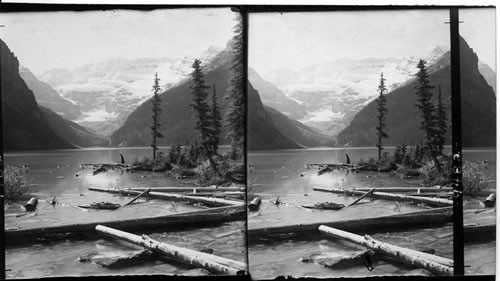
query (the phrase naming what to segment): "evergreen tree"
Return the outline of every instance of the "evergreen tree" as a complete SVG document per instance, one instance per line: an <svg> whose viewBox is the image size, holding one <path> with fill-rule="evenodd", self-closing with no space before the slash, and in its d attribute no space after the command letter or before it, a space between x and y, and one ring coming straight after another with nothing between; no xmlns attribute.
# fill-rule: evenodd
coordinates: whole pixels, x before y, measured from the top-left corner
<svg viewBox="0 0 500 281"><path fill-rule="evenodd" d="M212 137L212 141L211 145L214 152L217 153L220 138L221 130L221 118L219 106L217 102L216 89L216 87L214 83L213 88L212 103L211 112L212 130L213 128Z"/></svg>
<svg viewBox="0 0 500 281"><path fill-rule="evenodd" d="M421 59L419 62L417 68L420 70L417 74L419 84L415 87L417 90L416 94L417 96L417 102L416 106L421 114L421 118L420 129L424 131L425 135L425 144L429 149L432 155L436 155L436 137L438 130L437 123L437 119L435 116L435 107L431 101L432 97L432 91L431 91L434 87L430 85L429 78L427 71L426 65L426 61Z"/></svg>
<svg viewBox="0 0 500 281"><path fill-rule="evenodd" d="M194 84L190 87L192 90L192 101L191 105L196 114L197 118L195 128L199 131L201 144L205 151L205 154L209 161L215 175L220 175L212 158L215 153L212 144L214 138L213 135L214 129L209 105L208 105L206 100L208 95L207 90L209 87L205 85L204 75L201 69L201 61L196 58L193 64L193 71L191 75Z"/></svg>
<svg viewBox="0 0 500 281"><path fill-rule="evenodd" d="M229 93L227 97L229 104L228 110L225 116L225 120L224 124L227 129L232 151L233 158L242 157L244 152L245 121L246 105L244 97L244 93L245 81L243 63L243 21L241 16L239 13L236 17L237 23L233 29L234 35L231 41L231 50L232 54L231 67L232 74L230 84Z"/></svg>
<svg viewBox="0 0 500 281"><path fill-rule="evenodd" d="M445 142L445 137L447 129L447 120L446 111L442 101L442 95L441 88L439 85L438 92L438 96L437 115L436 113L437 120L437 124L438 128L436 137L436 141L437 147L439 154L442 154L442 152Z"/></svg>
<svg viewBox="0 0 500 281"><path fill-rule="evenodd" d="M157 138L163 138L162 134L159 132L160 124L160 115L162 111L161 106L159 79L157 73L155 73L154 83L153 88L153 98L151 99L152 107L152 127L151 125L152 142L151 146L153 149L153 160L157 159L156 158L156 151L158 150L157 143Z"/></svg>
<svg viewBox="0 0 500 281"><path fill-rule="evenodd" d="M377 115L378 124L376 127L378 140L377 144L378 152L378 159L381 160L381 153L383 149L382 144L382 138L388 138L388 136L384 130L387 124L385 122L387 111L386 104L387 100L384 94L387 90L385 86L385 80L382 72L381 74L380 83L378 88L379 96L376 101L377 103L377 107L378 117Z"/></svg>
<svg viewBox="0 0 500 281"><path fill-rule="evenodd" d="M416 67L420 70L416 74L418 81L418 85L416 86L417 102L416 106L421 114L421 122L420 129L425 131L425 145L429 152L431 158L433 159L439 174L442 175L443 173L441 166L437 158L439 152L437 142L436 142L439 131L435 107L431 101L432 97L432 90L434 87L430 85L429 77L426 66L426 61L421 59Z"/></svg>

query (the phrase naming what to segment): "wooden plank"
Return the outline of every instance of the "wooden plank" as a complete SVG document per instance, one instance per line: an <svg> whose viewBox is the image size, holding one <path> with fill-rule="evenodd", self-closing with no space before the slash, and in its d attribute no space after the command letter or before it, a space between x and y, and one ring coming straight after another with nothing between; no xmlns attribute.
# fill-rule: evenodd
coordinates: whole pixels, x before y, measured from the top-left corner
<svg viewBox="0 0 500 281"><path fill-rule="evenodd" d="M319 231L324 234L337 238L343 239L389 256L402 262L428 270L433 273L440 275L453 275L453 267L447 266L430 259L429 256L434 256L431 258L436 258L436 256L400 247L387 243L376 240L367 235L361 236L338 229L323 225L319 227Z"/></svg>
<svg viewBox="0 0 500 281"><path fill-rule="evenodd" d="M318 228L321 225L326 225L332 227L354 232L359 231L365 232L369 230L386 232L391 231L397 231L398 229L414 227L425 227L445 224L453 221L452 214L452 207L445 207L441 208L436 208L427 210L395 215L388 215L356 219L333 221L328 221L306 224L287 225L274 227L248 228L247 233L249 243L261 238L273 237L273 239L287 239L292 236L303 235L319 235Z"/></svg>
<svg viewBox="0 0 500 281"><path fill-rule="evenodd" d="M452 200L437 198L430 198L414 196L410 196L402 194L395 194L383 192L373 192L367 196L369 197L388 200L405 201L409 201L417 203L424 203L433 206L441 207L448 206L452 206L453 202ZM318 187L313 187L313 190L324 192L338 193L342 194L351 195L362 195L366 192L349 189L330 188Z"/></svg>
<svg viewBox="0 0 500 281"><path fill-rule="evenodd" d="M211 254L201 252L190 249L184 248L154 240L145 235L140 236L129 233L101 225L96 226L96 231L103 233L107 235L127 241L144 247L174 260L200 268L204 268L214 273L218 274L239 275L245 273L247 265L244 263L228 259Z"/></svg>
<svg viewBox="0 0 500 281"><path fill-rule="evenodd" d="M193 196L187 196L179 194L166 193L160 192L150 192L146 194L145 193L144 197L176 201L188 201L192 202L201 203L211 206L235 206L244 205L244 203L236 201L224 199L216 198L209 198ZM108 188L90 187L89 190L103 192L119 194L126 195L137 195L141 193L141 191L128 190L124 190Z"/></svg>
<svg viewBox="0 0 500 281"><path fill-rule="evenodd" d="M38 228L5 230L5 239L8 241L9 245L14 244L26 243L34 239L47 238L54 240L67 238L66 234L76 235L91 236L96 234L95 227L99 224L104 224L111 227L129 231L138 230L143 231L149 229L158 229L165 228L178 229L182 227L188 227L208 225L230 221L241 220L246 219L246 214L245 205L235 206L213 208L183 213L132 219L104 221L80 224L75 224Z"/></svg>

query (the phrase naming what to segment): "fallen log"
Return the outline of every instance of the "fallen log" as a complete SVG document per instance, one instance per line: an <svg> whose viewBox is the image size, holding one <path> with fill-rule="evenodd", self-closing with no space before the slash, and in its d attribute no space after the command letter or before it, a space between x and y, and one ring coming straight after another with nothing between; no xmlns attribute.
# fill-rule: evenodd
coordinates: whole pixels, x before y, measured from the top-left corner
<svg viewBox="0 0 500 281"><path fill-rule="evenodd" d="M310 254L301 258L301 262L308 263L315 263L328 268L345 267L361 264L366 255L369 255L372 261L375 254L373 250L363 250L357 252L341 256L341 255L329 253L316 253Z"/></svg>
<svg viewBox="0 0 500 281"><path fill-rule="evenodd" d="M31 212L36 210L36 207L38 203L38 199L35 197L33 197L29 199L29 200L24 206L26 210L27 211Z"/></svg>
<svg viewBox="0 0 500 281"><path fill-rule="evenodd" d="M368 191L356 200L348 205L345 207L347 207L351 206L355 204L361 200L365 197L371 194L375 189L376 188L372 188L372 189Z"/></svg>
<svg viewBox="0 0 500 281"><path fill-rule="evenodd" d="M365 237L323 225L319 227L319 231L329 236L346 240L391 257L405 263L425 269L435 274L442 275L453 275L453 267L447 266L428 259L429 254L424 253L396 246L376 240L367 235Z"/></svg>
<svg viewBox="0 0 500 281"><path fill-rule="evenodd" d="M447 206L453 206L453 201L451 200L435 198L430 198L415 196L410 196L402 194L396 194L381 192L373 192L367 196L369 196L374 198L390 200L405 201L410 201L416 203L424 203L431 206L436 206L440 207ZM330 188L318 187L313 187L313 190L325 192L338 193L349 195L362 195L366 192L349 189Z"/></svg>
<svg viewBox="0 0 500 281"><path fill-rule="evenodd" d="M181 228L216 224L224 222L246 219L245 205L240 206L233 206L213 208L177 214L172 214L159 216L138 218L134 219L114 220L88 223L63 225L49 227L22 229L15 229L5 230L4 234L8 245L27 243L42 238L49 237L53 240L59 237L64 240L64 234L70 234L74 236L92 236L96 235L95 228L98 224L104 224L111 227L129 231L137 230L142 232L149 229L159 230L164 229L173 230Z"/></svg>
<svg viewBox="0 0 500 281"><path fill-rule="evenodd" d="M247 190L243 187L214 187L208 186L210 187L141 187L127 188L124 190L130 190L143 191L147 189L151 189L151 191L160 192L190 192L194 193L203 192L216 192L237 191L244 192Z"/></svg>
<svg viewBox="0 0 500 281"><path fill-rule="evenodd" d="M123 267L131 265L135 265L141 262L147 261L154 257L154 253L148 249L144 249L142 250L135 251L128 253L123 254L109 253L97 253L86 254L79 257L79 262L91 262L99 265L104 267L113 268Z"/></svg>
<svg viewBox="0 0 500 281"><path fill-rule="evenodd" d="M142 196L150 191L152 189L148 189L144 191L139 194L131 200L122 206L120 207L124 207L127 206L131 204Z"/></svg>
<svg viewBox="0 0 500 281"><path fill-rule="evenodd" d="M113 203L107 202L95 202L88 205L78 205L79 208L92 209L97 209L114 210L120 208L120 204Z"/></svg>
<svg viewBox="0 0 500 281"><path fill-rule="evenodd" d="M490 208L495 206L496 197L497 196L493 193L489 195L483 202L485 206L485 207Z"/></svg>
<svg viewBox="0 0 500 281"><path fill-rule="evenodd" d="M150 198L162 199L166 200L179 201L187 201L191 202L202 203L211 206L235 206L244 205L244 203L236 201L224 199L216 198L209 198L193 196L187 196L179 194L175 194L159 192L150 192L142 196ZM127 190L114 189L108 188L90 187L89 190L94 191L113 193L125 195L137 195L141 193L141 191Z"/></svg>
<svg viewBox="0 0 500 281"><path fill-rule="evenodd" d="M244 274L246 270L246 264L214 255L179 247L154 240L145 235L140 236L129 233L111 228L101 225L96 226L96 231L103 233L107 235L127 241L144 247L158 253L166 256L176 261L181 262L200 268L206 269L216 274L220 274L237 275Z"/></svg>
<svg viewBox="0 0 500 281"><path fill-rule="evenodd" d="M415 193L422 192L420 193L427 192L448 192L452 191L452 188L448 187L378 187L375 189L379 192L417 192ZM357 191L365 191L365 192L370 190L373 188L355 187L350 189Z"/></svg>
<svg viewBox="0 0 500 281"><path fill-rule="evenodd" d="M441 208L436 208L427 210L395 215L388 215L358 219L334 221L329 221L306 224L300 224L271 227L248 228L247 235L250 243L262 238L283 239L287 239L294 236L307 235L319 235L318 228L321 225L326 225L332 227L354 232L359 231L365 232L369 230L376 232L380 230L384 232L391 231L396 231L400 229L405 229L413 227L426 227L440 225L452 222L452 207L445 207Z"/></svg>
<svg viewBox="0 0 500 281"><path fill-rule="evenodd" d="M261 203L261 198L259 197L255 197L248 205L248 209L251 211L256 211L258 210Z"/></svg>
<svg viewBox="0 0 500 281"><path fill-rule="evenodd" d="M311 209L315 209L334 210L339 210L345 207L345 205L332 202L324 202L320 203L316 203L313 205L302 205L303 208Z"/></svg>

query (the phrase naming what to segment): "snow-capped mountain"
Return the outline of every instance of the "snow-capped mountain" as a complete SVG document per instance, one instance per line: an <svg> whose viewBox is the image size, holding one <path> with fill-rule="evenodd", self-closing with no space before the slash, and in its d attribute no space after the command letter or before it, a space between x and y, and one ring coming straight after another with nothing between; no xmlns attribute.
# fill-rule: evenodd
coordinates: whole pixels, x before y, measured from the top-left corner
<svg viewBox="0 0 500 281"><path fill-rule="evenodd" d="M165 91L187 78L192 71L192 64L196 57L166 58L156 58L126 59L118 58L82 66L72 70L60 69L48 70L38 78L52 87L64 98L79 106L82 112L74 121L104 134L109 135L119 127L120 127L132 111L152 96L152 87L155 73L159 74L161 89ZM197 57L202 61L202 65L207 64L224 48L211 47Z"/></svg>
<svg viewBox="0 0 500 281"><path fill-rule="evenodd" d="M289 69L278 69L263 76L278 87L289 97L297 101L305 107L308 114L297 121L319 129L324 133L330 135L335 135L349 124L355 114L378 95L377 90L381 72L386 80L386 85L389 91L393 90L412 80L417 70L416 66L420 58L414 57L406 58L369 58L359 60L344 58L329 62L308 66L297 70ZM436 47L424 58L430 66L448 51L445 47Z"/></svg>

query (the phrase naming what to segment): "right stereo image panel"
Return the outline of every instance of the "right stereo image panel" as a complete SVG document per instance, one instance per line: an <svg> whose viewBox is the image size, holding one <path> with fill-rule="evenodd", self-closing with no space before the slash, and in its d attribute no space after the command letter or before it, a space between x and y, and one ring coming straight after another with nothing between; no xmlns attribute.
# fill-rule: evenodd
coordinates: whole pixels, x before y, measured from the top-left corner
<svg viewBox="0 0 500 281"><path fill-rule="evenodd" d="M271 279L281 276L306 277L352 277L422 275L495 275L496 179L496 93L495 8L458 9L456 18L449 9L390 9L358 10L271 10L252 10L248 16L247 160L248 240L249 271L254 280ZM459 33L452 33L452 24L458 25ZM458 124L455 109L460 104ZM457 224L457 208L462 216Z"/></svg>

